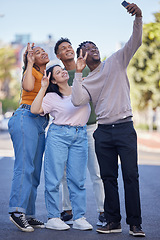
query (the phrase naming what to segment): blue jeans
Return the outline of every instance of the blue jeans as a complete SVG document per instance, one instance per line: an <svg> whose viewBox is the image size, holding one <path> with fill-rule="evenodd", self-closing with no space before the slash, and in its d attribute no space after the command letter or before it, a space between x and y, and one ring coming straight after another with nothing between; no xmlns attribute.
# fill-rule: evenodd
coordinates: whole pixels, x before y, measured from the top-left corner
<svg viewBox="0 0 160 240"><path fill-rule="evenodd" d="M33 114L28 109L18 108L14 114L10 119L8 125L9 131L13 144L15 155L14 171L11 191L9 205L9 213L16 212L21 212L25 213L29 217L35 217L35 202L37 194L37 188L40 182L40 176L42 163L42 159L45 145L45 129L48 124L48 120L47 117Z"/></svg>
<svg viewBox="0 0 160 240"><path fill-rule="evenodd" d="M94 196L95 194L95 198L97 205L97 212L104 212L104 188L102 180L100 176L100 173L99 166L95 152L95 150L93 134L97 127L97 124L90 124L92 125L87 125L87 129L88 145L88 165L87 165L90 175L91 181L92 181ZM64 211L72 209L70 201L69 196L68 188L66 178L66 171L64 171L64 175L62 181L62 191L63 209Z"/></svg>
<svg viewBox="0 0 160 240"><path fill-rule="evenodd" d="M86 174L88 153L88 146L87 137L86 126L82 127L78 127L63 125L59 125L51 124L48 131L45 152L44 162L45 184L45 194L46 206L48 213L48 218L53 218L60 217L59 202L59 188L61 181L63 177L65 165L66 165L66 169L67 181L73 213L73 220L83 217L86 211L86 191L84 186L86 178Z"/></svg>

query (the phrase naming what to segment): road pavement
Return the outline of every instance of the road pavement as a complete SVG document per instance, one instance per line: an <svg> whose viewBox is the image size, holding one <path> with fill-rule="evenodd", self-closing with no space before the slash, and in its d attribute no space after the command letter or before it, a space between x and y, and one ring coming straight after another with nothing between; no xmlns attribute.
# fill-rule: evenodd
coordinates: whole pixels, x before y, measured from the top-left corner
<svg viewBox="0 0 160 240"><path fill-rule="evenodd" d="M125 213L124 198L123 185L121 173L121 166L119 166L119 187L122 221L122 233L112 234L100 234L96 232L96 223L98 215L96 211L96 205L89 174L87 174L86 188L87 190L87 207L86 218L94 227L92 231L83 231L72 229L65 231L58 231L46 229L37 229L31 233L25 233L16 228L14 224L10 222L8 214L8 204L10 191L13 172L14 158L12 143L11 143L8 132L5 131L0 133L0 190L0 240L50 240L102 240L106 239L111 240L119 240L134 239L134 237L128 234L129 227L125 222ZM138 135L139 168L140 180L140 188L142 211L143 224L142 225L144 232L145 230L147 240L160 240L160 167L160 146L155 144L160 141L159 135L152 133L143 133L139 132ZM44 199L44 182L43 171L42 169L41 183L38 189L38 195L36 205L37 217L41 220L45 222L47 221L47 214ZM146 139L148 140L146 145Z"/></svg>

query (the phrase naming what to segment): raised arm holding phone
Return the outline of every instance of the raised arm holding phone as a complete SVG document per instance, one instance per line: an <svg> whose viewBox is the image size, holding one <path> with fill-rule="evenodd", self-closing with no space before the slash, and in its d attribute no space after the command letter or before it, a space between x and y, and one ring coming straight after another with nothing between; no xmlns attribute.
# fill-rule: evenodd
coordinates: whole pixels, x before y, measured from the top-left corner
<svg viewBox="0 0 160 240"><path fill-rule="evenodd" d="M77 69L73 83L72 96L72 101L75 106L82 105L92 101L98 120L98 127L93 135L95 140L95 147L100 169L101 176L103 181L105 193L105 201L104 205L105 217L107 221L103 226L97 229L97 232L102 233L117 233L122 231L121 224L120 204L118 190L118 157L120 157L124 186L126 214L126 223L130 226L129 233L134 236L145 236L145 234L142 230L141 225L142 221L141 214L139 187L139 177L137 161L137 136L133 125L132 116L133 117L130 99L130 86L127 74L127 67L131 59L142 43L142 13L140 8L135 3L129 4L126 7L128 13L135 17L133 28L133 32L129 40L122 49L116 52L102 63L100 59L100 54L96 44L90 41L86 41L80 44L77 50ZM82 79L82 71L85 66L85 62L91 71L85 79Z"/></svg>

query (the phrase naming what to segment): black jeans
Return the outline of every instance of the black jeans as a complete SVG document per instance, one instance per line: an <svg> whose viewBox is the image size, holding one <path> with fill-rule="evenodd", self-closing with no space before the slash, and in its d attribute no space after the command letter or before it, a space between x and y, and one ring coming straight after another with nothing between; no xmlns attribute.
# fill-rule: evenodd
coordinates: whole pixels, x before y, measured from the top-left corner
<svg viewBox="0 0 160 240"><path fill-rule="evenodd" d="M104 208L105 212L105 216L108 222L118 222L121 220L120 209L119 197L118 190L118 156L120 156L122 173L124 186L126 213L127 218L126 219L127 224L132 225L136 225L141 224L142 219L141 218L140 195L139 194L139 178L137 162L137 135L133 126L133 121L123 123L108 125L99 124L97 129L93 134L95 141L95 148L98 160L100 167L100 171L102 179L104 184L105 196Z"/></svg>

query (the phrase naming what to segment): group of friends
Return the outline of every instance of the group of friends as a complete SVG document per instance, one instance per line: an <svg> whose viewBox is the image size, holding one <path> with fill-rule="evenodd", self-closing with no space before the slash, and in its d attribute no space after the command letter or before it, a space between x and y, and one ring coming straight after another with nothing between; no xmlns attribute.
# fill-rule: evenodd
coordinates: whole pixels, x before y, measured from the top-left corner
<svg viewBox="0 0 160 240"><path fill-rule="evenodd" d="M133 3L126 6L128 13L135 17L132 35L124 47L113 54L102 63L99 51L95 43L88 41L82 42L77 49L77 59L75 63L75 53L69 38L61 38L55 45L54 51L57 57L63 64L64 68L57 64L46 70L46 66L49 61L48 54L40 47L28 44L24 57L24 64L22 82L22 93L20 106L9 120L8 127L13 144L15 155L14 171L9 204L10 219L17 227L26 232L33 232L35 227L59 230L66 230L71 228L82 230L92 230L93 226L85 219L86 207L86 193L85 184L87 167L90 174L98 212L97 233L122 233L119 196L118 189L118 155L120 158L124 187L126 214L126 222L129 226L129 233L134 236L146 236L141 227L142 222L139 187L139 178L137 160L137 136L133 125L130 98L130 87L127 75L127 67L131 59L142 43L142 13L139 7ZM46 224L35 218L35 205L37 193L37 188L40 182L43 154L44 152L45 200L48 217ZM62 183L62 212L59 207L59 188ZM52 118L52 122L49 127L45 138L45 130L49 122L49 114Z"/></svg>

